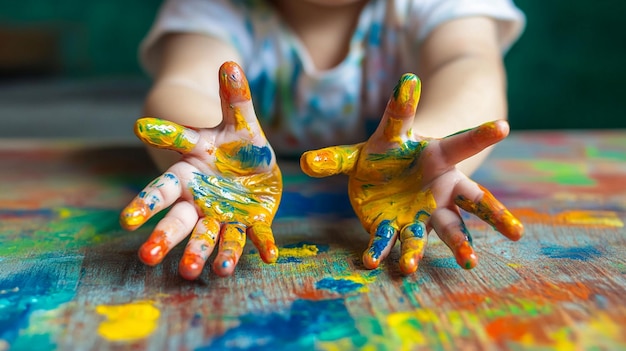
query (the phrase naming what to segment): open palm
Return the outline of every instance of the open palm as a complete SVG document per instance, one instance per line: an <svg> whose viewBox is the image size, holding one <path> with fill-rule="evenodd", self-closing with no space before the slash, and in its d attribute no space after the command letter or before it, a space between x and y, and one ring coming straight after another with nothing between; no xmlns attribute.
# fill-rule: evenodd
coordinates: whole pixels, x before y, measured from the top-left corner
<svg viewBox="0 0 626 351"><path fill-rule="evenodd" d="M343 173L349 176L348 190L351 203L362 224L370 235L369 248L363 253L363 263L368 268L376 268L389 252L399 237L401 244L400 270L406 274L415 272L424 253L428 232L433 228L453 252L459 265L467 269L473 268L477 263L470 236L460 214L460 208L476 215L511 240L518 240L522 236L523 226L513 215L484 188L472 181L455 167L457 163L474 155L506 137L509 131L507 121L495 121L439 139L421 136L413 132L412 126L421 90L421 83L414 74L404 74L394 90L378 128L368 141L353 145L336 146L307 152L301 157L301 167L309 176L322 177Z"/></svg>
<svg viewBox="0 0 626 351"><path fill-rule="evenodd" d="M213 264L213 269L220 277L231 274L237 264L248 236L258 249L262 259L269 263L276 261L278 254L271 229L271 225L279 204L282 192L282 179L273 150L267 141L259 125L252 105L248 83L242 69L234 62L227 62L220 67L219 74L223 122L215 128L198 130L184 127L168 121L154 118L143 118L136 121L135 132L144 143L156 147L178 151L183 155L181 160L173 165L162 175L149 184L121 213L120 222L125 229L134 230L142 225L155 214L173 204L167 214L160 220L149 238L139 250L140 260L149 265L158 264L171 249L192 233L179 266L180 275L187 279L195 279L200 275L206 262L217 245L218 252Z"/></svg>

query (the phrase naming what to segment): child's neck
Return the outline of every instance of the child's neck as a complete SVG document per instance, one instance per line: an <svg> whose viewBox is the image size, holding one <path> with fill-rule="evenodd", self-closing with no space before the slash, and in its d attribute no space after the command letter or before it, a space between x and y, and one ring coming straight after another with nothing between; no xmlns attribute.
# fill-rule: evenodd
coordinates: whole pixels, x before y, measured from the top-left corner
<svg viewBox="0 0 626 351"><path fill-rule="evenodd" d="M349 44L361 12L367 1L357 1L344 5L321 5L305 1L281 0L273 0L272 2L285 21L299 38L306 48L317 70L325 70L332 69L344 60L349 51Z"/></svg>

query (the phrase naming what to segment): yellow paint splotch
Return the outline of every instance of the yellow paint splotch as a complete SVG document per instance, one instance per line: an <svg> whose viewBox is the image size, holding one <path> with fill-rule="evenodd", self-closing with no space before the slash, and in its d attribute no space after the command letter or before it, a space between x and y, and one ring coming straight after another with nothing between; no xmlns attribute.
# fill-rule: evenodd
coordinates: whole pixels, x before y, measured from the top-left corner
<svg viewBox="0 0 626 351"><path fill-rule="evenodd" d="M106 320L102 322L98 328L98 334L109 341L132 341L144 338L148 336L156 329L160 311L149 301L139 301L133 303L118 305L101 305L96 307L96 312L106 317Z"/></svg>
<svg viewBox="0 0 626 351"><path fill-rule="evenodd" d="M316 256L319 252L319 248L315 245L311 244L304 244L297 247L287 247L279 248L279 257L285 257L300 258Z"/></svg>

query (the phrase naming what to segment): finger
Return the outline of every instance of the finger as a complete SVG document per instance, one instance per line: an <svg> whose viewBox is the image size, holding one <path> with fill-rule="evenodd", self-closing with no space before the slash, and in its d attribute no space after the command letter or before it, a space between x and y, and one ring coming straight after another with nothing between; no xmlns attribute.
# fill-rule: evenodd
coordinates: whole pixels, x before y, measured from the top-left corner
<svg viewBox="0 0 626 351"><path fill-rule="evenodd" d="M464 210L475 215L482 220L489 224L496 230L511 240L516 241L520 239L523 235L524 229L522 223L501 203L485 188L476 183L470 182L470 184L463 182L459 182L455 190L456 195L455 204ZM472 190L472 183L476 190Z"/></svg>
<svg viewBox="0 0 626 351"><path fill-rule="evenodd" d="M174 203L180 196L182 192L182 188L178 178L173 172L166 172L151 183L133 199L133 201L123 209L120 215L120 223L122 227L128 230L135 230L146 222L155 214Z"/></svg>
<svg viewBox="0 0 626 351"><path fill-rule="evenodd" d="M185 238L192 229L198 218L197 213L193 205L187 202L180 202L174 205L165 217L161 219L148 239L139 249L139 257L141 261L148 265L152 266L160 263L168 252Z"/></svg>
<svg viewBox="0 0 626 351"><path fill-rule="evenodd" d="M498 120L485 123L477 127L456 133L443 138L439 141L443 156L447 164L454 165L480 152L489 146L494 144L504 139L509 133L510 128L508 122L504 120Z"/></svg>
<svg viewBox="0 0 626 351"><path fill-rule="evenodd" d="M248 235L257 249L258 249L262 260L266 263L275 263L278 257L278 249L275 244L274 237L270 226L264 223L256 223L249 228L248 229Z"/></svg>
<svg viewBox="0 0 626 351"><path fill-rule="evenodd" d="M472 247L472 238L463 221L459 213L451 210L448 208L443 207L437 209L433 214L431 221L433 228L441 239L450 249L453 253L459 266L465 269L472 269L477 265L478 259Z"/></svg>
<svg viewBox="0 0 626 351"><path fill-rule="evenodd" d="M237 264L242 253L246 238L246 229L243 224L236 222L231 222L223 226L220 240L218 253L213 264L213 268L217 275L225 277L232 274Z"/></svg>
<svg viewBox="0 0 626 351"><path fill-rule="evenodd" d="M360 144L337 146L308 151L303 154L300 159L300 166L304 173L312 177L325 177L340 174L348 174L352 172L358 159L363 143Z"/></svg>
<svg viewBox="0 0 626 351"><path fill-rule="evenodd" d="M183 154L191 152L199 140L199 136L198 132L192 129L184 127L172 122L156 118L144 117L136 121L134 131L138 138L146 144L159 148L173 150Z"/></svg>
<svg viewBox="0 0 626 351"><path fill-rule="evenodd" d="M199 277L209 257L215 248L220 229L219 223L213 219L206 217L199 220L192 233L182 258L179 264L179 273L184 279L193 280Z"/></svg>
<svg viewBox="0 0 626 351"><path fill-rule="evenodd" d="M411 137L414 118L421 92L421 82L417 76L408 72L402 76L395 87L386 107L385 112L378 127L373 136L373 138L401 144Z"/></svg>
<svg viewBox="0 0 626 351"><path fill-rule="evenodd" d="M369 269L373 269L377 268L382 260L387 257L394 243L397 236L398 230L392 222L388 220L383 220L376 228L375 232L372 235L368 248L364 253L362 258L364 266Z"/></svg>
<svg viewBox="0 0 626 351"><path fill-rule="evenodd" d="M223 116L225 124L231 126L236 131L247 130L252 138L256 134L263 135L254 111L248 82L243 70L237 63L230 61L223 63L219 70L219 87Z"/></svg>
<svg viewBox="0 0 626 351"><path fill-rule="evenodd" d="M416 271L424 253L427 242L427 232L425 224L421 220L406 226L400 231L401 251L401 255L399 263L400 270L404 274L411 274Z"/></svg>

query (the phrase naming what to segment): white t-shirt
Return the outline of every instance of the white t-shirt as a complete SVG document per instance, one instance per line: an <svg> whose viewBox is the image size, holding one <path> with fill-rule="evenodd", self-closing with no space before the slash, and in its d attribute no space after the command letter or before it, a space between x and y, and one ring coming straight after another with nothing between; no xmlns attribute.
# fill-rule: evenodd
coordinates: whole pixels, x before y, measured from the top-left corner
<svg viewBox="0 0 626 351"><path fill-rule="evenodd" d="M263 0L165 0L155 22L140 48L141 62L148 73L154 73L154 55L151 50L158 39L167 33L176 32L202 33L231 43L238 50L243 62L239 62L248 78L256 113L273 148L280 154L298 154L305 150L333 145L365 141L377 126L393 88L402 74L414 69L416 48L439 24L456 18L470 16L486 16L496 19L500 27L501 46L503 53L515 42L523 30L525 18L522 12L509 0L372 0L364 7L351 40L349 53L339 65L327 71L316 70L305 47L270 5Z"/></svg>

